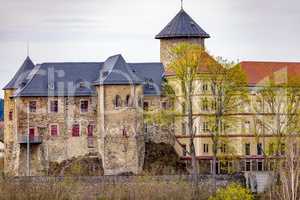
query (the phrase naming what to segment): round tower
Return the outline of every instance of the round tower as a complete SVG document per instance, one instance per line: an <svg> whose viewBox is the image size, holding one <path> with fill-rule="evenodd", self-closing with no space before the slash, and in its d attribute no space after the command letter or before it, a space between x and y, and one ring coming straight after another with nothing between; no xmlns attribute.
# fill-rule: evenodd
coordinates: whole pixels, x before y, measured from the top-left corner
<svg viewBox="0 0 300 200"><path fill-rule="evenodd" d="M177 44L182 42L186 42L196 44L201 46L201 47L205 48L205 39L211 36L203 30L184 10L182 7L179 12L168 24L159 34L154 37L160 40L160 60L166 67L170 61L170 49Z"/></svg>

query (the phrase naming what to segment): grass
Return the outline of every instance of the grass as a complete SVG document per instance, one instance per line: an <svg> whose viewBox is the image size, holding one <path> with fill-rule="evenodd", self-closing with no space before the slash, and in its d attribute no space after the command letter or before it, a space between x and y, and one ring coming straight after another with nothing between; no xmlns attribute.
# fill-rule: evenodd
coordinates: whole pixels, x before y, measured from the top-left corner
<svg viewBox="0 0 300 200"><path fill-rule="evenodd" d="M193 188L189 183L183 182L161 182L149 180L146 177L129 183L117 183L113 184L93 183L75 181L71 178L56 182L54 181L45 181L33 182L29 181L3 180L0 181L0 200L77 200L81 199L110 200L141 200L139 199L148 200L165 200L169 199L176 200L189 200L193 199L193 195L197 195L197 199L201 200L208 199L209 195L208 188L204 186Z"/></svg>

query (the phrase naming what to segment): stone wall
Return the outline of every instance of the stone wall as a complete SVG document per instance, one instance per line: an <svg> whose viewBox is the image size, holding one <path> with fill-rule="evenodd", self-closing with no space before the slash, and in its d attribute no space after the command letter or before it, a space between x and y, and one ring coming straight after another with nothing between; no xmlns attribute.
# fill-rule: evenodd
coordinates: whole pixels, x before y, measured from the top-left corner
<svg viewBox="0 0 300 200"><path fill-rule="evenodd" d="M143 86L127 85L114 85L110 86L106 85L98 87L99 97L99 108L98 112L101 140L101 154L103 158L104 172L107 175L126 173L133 173L138 174L142 169L143 164L144 148L143 125L143 111L138 102L143 96ZM119 95L121 99L121 107L116 107L114 102L117 95ZM130 106L126 106L126 96L130 94L132 103Z"/></svg>
<svg viewBox="0 0 300 200"><path fill-rule="evenodd" d="M202 38L173 38L171 39L161 39L160 42L160 61L164 64L165 68L169 63L171 59L171 56L170 52L171 48L182 42L186 42L199 45L203 47L205 46L204 43L204 39Z"/></svg>

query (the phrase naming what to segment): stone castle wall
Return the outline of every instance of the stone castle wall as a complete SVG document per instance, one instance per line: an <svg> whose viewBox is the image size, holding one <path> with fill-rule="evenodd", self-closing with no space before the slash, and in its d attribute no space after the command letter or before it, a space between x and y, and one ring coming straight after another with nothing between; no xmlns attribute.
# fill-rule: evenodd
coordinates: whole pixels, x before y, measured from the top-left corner
<svg viewBox="0 0 300 200"><path fill-rule="evenodd" d="M144 148L143 125L143 111L141 106L138 101L143 97L143 90L142 86L118 85L102 87L98 88L100 98L99 103L100 110L99 111L99 124L101 132L101 152L103 159L104 169L104 173L108 175L126 173L130 172L137 173L141 172L143 164ZM121 99L121 107L116 107L114 102L117 95L119 95ZM126 107L126 96L131 95L131 105Z"/></svg>
<svg viewBox="0 0 300 200"><path fill-rule="evenodd" d="M199 45L202 47L205 47L204 40L203 38L172 38L168 39L161 39L160 42L160 60L164 65L165 67L169 64L171 59L171 55L170 51L173 47L182 42L186 42Z"/></svg>

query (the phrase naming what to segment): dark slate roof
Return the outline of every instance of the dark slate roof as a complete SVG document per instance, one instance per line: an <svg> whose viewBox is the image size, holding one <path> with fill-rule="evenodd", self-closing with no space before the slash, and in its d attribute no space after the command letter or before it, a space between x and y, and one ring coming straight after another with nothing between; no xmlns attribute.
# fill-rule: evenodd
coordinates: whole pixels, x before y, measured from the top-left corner
<svg viewBox="0 0 300 200"><path fill-rule="evenodd" d="M135 71L139 78L144 80L144 95L148 96L152 96L161 95L161 88L162 82L164 75L164 67L162 63L129 63L130 67Z"/></svg>
<svg viewBox="0 0 300 200"><path fill-rule="evenodd" d="M96 94L95 85L100 84L144 84L144 95L160 95L161 83L164 73L164 69L162 63L126 63L121 55L117 55L109 58L104 62L74 63L44 63L36 66L26 78L29 80L25 86L17 90L14 96L18 97L19 96L27 97L32 96L91 96ZM105 71L109 71L105 77L101 78L101 77ZM122 72L120 77L118 72ZM127 73L126 78L123 73Z"/></svg>
<svg viewBox="0 0 300 200"><path fill-rule="evenodd" d="M100 71L99 78L93 83L95 84L106 85L131 84L142 84L143 82L132 70L121 55L120 54L118 55L112 56L107 59L104 63L102 68Z"/></svg>
<svg viewBox="0 0 300 200"><path fill-rule="evenodd" d="M15 96L90 96L95 94L95 88L91 83L98 78L99 72L103 64L104 63L46 63L39 65L37 65L37 69L32 78L27 85L23 88L17 91Z"/></svg>
<svg viewBox="0 0 300 200"><path fill-rule="evenodd" d="M209 34L204 31L187 13L182 9L180 11L159 34L155 37L156 39L173 38L187 37L191 37L210 38Z"/></svg>
<svg viewBox="0 0 300 200"><path fill-rule="evenodd" d="M29 57L27 57L20 68L19 69L16 73L11 81L3 88L4 90L11 89L17 89L24 86L27 83L28 79L27 80L28 75L30 72L35 66L34 64Z"/></svg>

